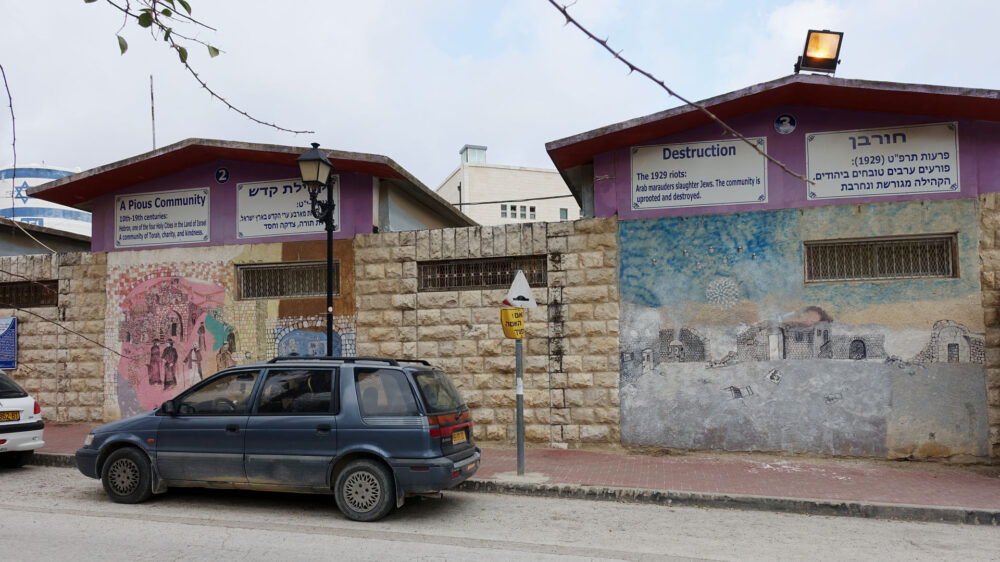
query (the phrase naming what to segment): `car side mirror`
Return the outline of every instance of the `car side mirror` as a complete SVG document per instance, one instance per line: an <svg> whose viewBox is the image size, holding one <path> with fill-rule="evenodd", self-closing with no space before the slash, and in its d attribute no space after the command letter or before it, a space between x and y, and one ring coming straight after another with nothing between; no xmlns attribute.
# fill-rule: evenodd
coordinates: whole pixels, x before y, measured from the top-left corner
<svg viewBox="0 0 1000 562"><path fill-rule="evenodd" d="M176 405L173 400L168 400L163 403L161 407L161 411L165 414L171 416L177 416L177 409Z"/></svg>

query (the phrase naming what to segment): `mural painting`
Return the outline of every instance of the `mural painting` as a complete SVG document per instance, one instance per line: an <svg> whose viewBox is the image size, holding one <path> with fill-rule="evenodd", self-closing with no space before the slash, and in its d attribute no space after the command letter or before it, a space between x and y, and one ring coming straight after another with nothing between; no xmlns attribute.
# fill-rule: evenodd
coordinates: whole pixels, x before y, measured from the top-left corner
<svg viewBox="0 0 1000 562"><path fill-rule="evenodd" d="M984 319L976 302L980 293L976 245L978 236L961 217L975 216L974 200L951 200L685 217L622 222L620 229L622 314L620 344L622 437L626 444L698 449L765 450L882 457L987 455ZM915 224L929 232L958 232L959 277L865 282L804 283L802 241L923 233L909 231Z"/></svg>
<svg viewBox="0 0 1000 562"><path fill-rule="evenodd" d="M230 349L233 340L226 335L227 329L211 314L224 304L225 291L221 286L179 277L159 277L142 282L127 294L120 306L124 319L119 329L122 357L119 362L118 370L135 391L140 407L145 410L155 407L205 376L234 363Z"/></svg>

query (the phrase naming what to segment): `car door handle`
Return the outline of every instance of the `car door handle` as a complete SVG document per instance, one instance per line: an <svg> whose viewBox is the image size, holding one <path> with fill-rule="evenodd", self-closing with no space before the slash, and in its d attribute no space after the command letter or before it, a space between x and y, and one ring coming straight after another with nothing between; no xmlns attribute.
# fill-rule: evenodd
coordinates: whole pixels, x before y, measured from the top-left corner
<svg viewBox="0 0 1000 562"><path fill-rule="evenodd" d="M239 432L239 426L236 424L230 424L226 426L226 432L236 433Z"/></svg>
<svg viewBox="0 0 1000 562"><path fill-rule="evenodd" d="M329 433L331 430L331 426L328 424L321 424L316 427L317 432L322 433Z"/></svg>

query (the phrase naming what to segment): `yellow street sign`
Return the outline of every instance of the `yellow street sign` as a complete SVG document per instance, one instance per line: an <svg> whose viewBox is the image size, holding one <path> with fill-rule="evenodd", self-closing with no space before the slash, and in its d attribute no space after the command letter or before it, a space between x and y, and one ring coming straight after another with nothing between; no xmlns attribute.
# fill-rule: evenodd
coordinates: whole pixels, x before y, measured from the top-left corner
<svg viewBox="0 0 1000 562"><path fill-rule="evenodd" d="M515 308L511 309L501 309L501 322L504 332L506 338L513 339L524 339L525 331L524 309L520 308Z"/></svg>

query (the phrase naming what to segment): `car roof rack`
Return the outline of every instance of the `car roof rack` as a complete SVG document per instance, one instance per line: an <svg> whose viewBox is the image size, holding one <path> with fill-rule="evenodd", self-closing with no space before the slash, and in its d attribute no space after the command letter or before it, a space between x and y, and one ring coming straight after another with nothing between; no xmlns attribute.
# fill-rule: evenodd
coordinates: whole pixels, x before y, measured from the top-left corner
<svg viewBox="0 0 1000 562"><path fill-rule="evenodd" d="M418 363L427 366L431 366L431 363L429 361L421 359L398 359L399 362L408 363Z"/></svg>
<svg viewBox="0 0 1000 562"><path fill-rule="evenodd" d="M391 358L365 357L318 356L305 356L294 355L290 356L277 356L266 363L271 364L288 361L340 361L344 363L353 363L362 361L367 362L384 362L394 366L399 366L398 360Z"/></svg>

